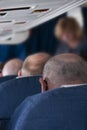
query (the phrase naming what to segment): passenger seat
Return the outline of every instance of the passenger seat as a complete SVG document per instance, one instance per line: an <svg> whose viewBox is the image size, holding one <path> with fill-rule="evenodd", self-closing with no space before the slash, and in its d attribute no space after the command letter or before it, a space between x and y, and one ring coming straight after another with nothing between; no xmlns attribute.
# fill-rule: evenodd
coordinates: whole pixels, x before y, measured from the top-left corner
<svg viewBox="0 0 87 130"><path fill-rule="evenodd" d="M41 92L41 89L39 81L40 76L35 76L33 77L27 77L23 78L15 79L12 80L4 83L0 85L0 128L1 126L0 130L1 130L1 128L5 126L6 122L8 122L11 116L18 105L28 96L30 96Z"/></svg>

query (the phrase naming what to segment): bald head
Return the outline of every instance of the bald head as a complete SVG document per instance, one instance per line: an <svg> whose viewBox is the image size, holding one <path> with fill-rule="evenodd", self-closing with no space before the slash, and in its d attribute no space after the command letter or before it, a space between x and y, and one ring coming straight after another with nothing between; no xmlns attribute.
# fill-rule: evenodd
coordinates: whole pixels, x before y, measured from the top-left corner
<svg viewBox="0 0 87 130"><path fill-rule="evenodd" d="M13 75L17 75L19 70L21 69L23 62L22 60L18 59L13 59L9 61L4 65L2 72L3 77L4 76Z"/></svg>
<svg viewBox="0 0 87 130"><path fill-rule="evenodd" d="M45 63L48 61L51 56L49 54L45 53L36 53L38 54L34 54L32 55L27 57L24 62L23 65L21 72L21 75L24 76L30 76L41 75L42 74Z"/></svg>
<svg viewBox="0 0 87 130"><path fill-rule="evenodd" d="M46 64L44 68L43 75L44 80L46 80L48 84L49 89L54 88L52 87L57 87L63 85L74 84L87 83L87 62L83 60L80 56L73 54L60 54L62 55L57 55L49 60Z"/></svg>

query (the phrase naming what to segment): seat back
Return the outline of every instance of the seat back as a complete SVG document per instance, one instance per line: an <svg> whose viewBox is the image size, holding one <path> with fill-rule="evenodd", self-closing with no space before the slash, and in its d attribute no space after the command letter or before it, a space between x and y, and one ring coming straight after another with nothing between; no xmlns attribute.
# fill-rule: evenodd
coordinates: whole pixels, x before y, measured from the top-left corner
<svg viewBox="0 0 87 130"><path fill-rule="evenodd" d="M25 100L15 112L11 121L8 128L10 128L10 130L86 130L87 128L87 85L83 86L81 86L69 88L65 88L57 89L41 94L36 95L30 98L30 97Z"/></svg>
<svg viewBox="0 0 87 130"><path fill-rule="evenodd" d="M33 77L28 77L16 79L14 79L10 81L4 83L0 85L0 119L6 119L10 118L14 111L17 106L28 96L35 95L33 94L40 93L41 91L41 86L40 88L39 77L41 76L35 76Z"/></svg>
<svg viewBox="0 0 87 130"><path fill-rule="evenodd" d="M4 82L8 81L15 78L17 76L15 75L11 75L13 76L8 76L0 77L0 84Z"/></svg>

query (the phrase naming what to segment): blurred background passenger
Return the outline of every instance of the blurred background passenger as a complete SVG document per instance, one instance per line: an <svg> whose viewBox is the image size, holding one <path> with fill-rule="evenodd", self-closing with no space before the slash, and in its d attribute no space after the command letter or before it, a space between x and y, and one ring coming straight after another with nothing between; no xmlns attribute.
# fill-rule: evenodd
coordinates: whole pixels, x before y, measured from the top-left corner
<svg viewBox="0 0 87 130"><path fill-rule="evenodd" d="M40 82L42 87L42 91L50 90L51 89L62 87L72 87L79 86L87 84L87 70L86 72L87 66L87 62L84 60L79 56L75 54L71 54L68 53L64 54L58 55L50 59L46 64L43 71L43 80L41 77Z"/></svg>
<svg viewBox="0 0 87 130"><path fill-rule="evenodd" d="M19 71L18 76L26 77L27 76L31 76L42 75L43 69L43 68L45 64L49 59L51 56L49 54L45 53L38 53L31 55L26 58L24 62L21 70Z"/></svg>
<svg viewBox="0 0 87 130"><path fill-rule="evenodd" d="M13 59L9 61L4 65L2 72L2 75L5 76L13 75L17 75L19 70L22 68L23 61L19 59Z"/></svg>
<svg viewBox="0 0 87 130"><path fill-rule="evenodd" d="M74 53L78 54L87 60L87 41L84 35L83 30L80 26L76 19L75 19L71 17L68 17L60 19L55 28L55 37L56 35L57 39L61 39L59 40L64 44L61 44L57 51L57 55L59 53L61 53L67 52Z"/></svg>

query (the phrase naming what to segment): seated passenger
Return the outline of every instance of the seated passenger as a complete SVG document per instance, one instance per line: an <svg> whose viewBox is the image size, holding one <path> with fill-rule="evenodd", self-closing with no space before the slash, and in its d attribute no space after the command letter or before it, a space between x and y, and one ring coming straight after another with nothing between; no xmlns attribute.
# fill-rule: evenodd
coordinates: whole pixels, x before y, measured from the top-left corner
<svg viewBox="0 0 87 130"><path fill-rule="evenodd" d="M43 79L41 78L40 80L42 87L43 94L38 94L34 96L30 97L27 98L16 110L9 125L8 126L8 130L57 130L86 130L87 126L87 117L86 119L87 111L87 63L82 58L77 55L73 54L63 54L58 56L56 56L50 59L46 64L44 68L43 75ZM52 91L43 92L47 90L51 90ZM68 87L67 89L63 87Z"/></svg>
<svg viewBox="0 0 87 130"><path fill-rule="evenodd" d="M84 84L84 86L87 82L87 62L83 60L80 56L73 54L65 53L67 54L64 54L58 55L50 59L46 64L44 68L43 75L43 80L41 77L40 81L42 88L43 92L44 91L52 89L61 87L65 87L80 86Z"/></svg>
<svg viewBox="0 0 87 130"><path fill-rule="evenodd" d="M24 62L21 70L20 70L18 74L19 78L20 76L24 77L29 76L33 76L42 75L43 68L45 64L49 59L51 56L49 54L45 53L36 53L38 54L34 54L27 57Z"/></svg>
<svg viewBox="0 0 87 130"><path fill-rule="evenodd" d="M17 75L19 70L21 69L23 62L22 60L18 59L13 59L9 61L4 65L2 72L2 75L5 76L13 75Z"/></svg>
<svg viewBox="0 0 87 130"><path fill-rule="evenodd" d="M57 24L55 28L55 35L62 43L63 41L63 43L59 45L56 53L58 54L67 52L74 53L75 53L81 56L87 60L87 41L84 35L83 30L75 19L73 18L65 17L67 18L64 18L60 19L60 20Z"/></svg>

